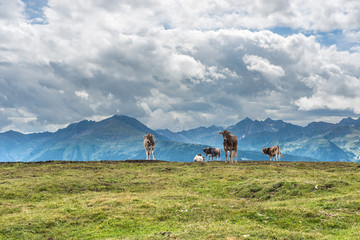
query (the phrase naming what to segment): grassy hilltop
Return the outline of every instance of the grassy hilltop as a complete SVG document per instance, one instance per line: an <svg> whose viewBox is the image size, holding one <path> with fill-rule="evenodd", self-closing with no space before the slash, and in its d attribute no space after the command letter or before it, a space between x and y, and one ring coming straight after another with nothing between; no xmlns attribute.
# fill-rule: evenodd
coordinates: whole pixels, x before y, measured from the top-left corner
<svg viewBox="0 0 360 240"><path fill-rule="evenodd" d="M167 162L133 162L53 162L31 163L0 163L0 239L172 239L360 239L360 164L355 163L303 162L240 162L236 164L227 164L223 162L191 163Z"/></svg>

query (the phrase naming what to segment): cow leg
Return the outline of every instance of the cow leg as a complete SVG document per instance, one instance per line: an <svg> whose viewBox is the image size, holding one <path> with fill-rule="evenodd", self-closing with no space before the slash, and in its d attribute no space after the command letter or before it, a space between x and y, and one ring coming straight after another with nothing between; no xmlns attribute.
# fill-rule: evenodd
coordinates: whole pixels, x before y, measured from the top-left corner
<svg viewBox="0 0 360 240"><path fill-rule="evenodd" d="M154 151L154 147L152 150L153 160L155 160Z"/></svg>
<svg viewBox="0 0 360 240"><path fill-rule="evenodd" d="M234 151L235 163L237 163L237 151L238 150Z"/></svg>
<svg viewBox="0 0 360 240"><path fill-rule="evenodd" d="M230 149L229 154L230 163L233 163L233 151L231 150Z"/></svg>
<svg viewBox="0 0 360 240"><path fill-rule="evenodd" d="M225 150L225 154L226 158L225 162L228 162L228 154L227 150Z"/></svg>
<svg viewBox="0 0 360 240"><path fill-rule="evenodd" d="M149 149L146 149L146 160L149 160Z"/></svg>

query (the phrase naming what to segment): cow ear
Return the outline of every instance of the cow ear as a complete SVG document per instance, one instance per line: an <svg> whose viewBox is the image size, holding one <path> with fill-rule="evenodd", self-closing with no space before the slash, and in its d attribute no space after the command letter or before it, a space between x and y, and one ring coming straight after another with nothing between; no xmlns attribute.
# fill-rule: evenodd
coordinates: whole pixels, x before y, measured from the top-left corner
<svg viewBox="0 0 360 240"><path fill-rule="evenodd" d="M222 133L224 132L219 132L220 135L224 134Z"/></svg>
<svg viewBox="0 0 360 240"><path fill-rule="evenodd" d="M231 131L229 131L229 134L231 134Z"/></svg>

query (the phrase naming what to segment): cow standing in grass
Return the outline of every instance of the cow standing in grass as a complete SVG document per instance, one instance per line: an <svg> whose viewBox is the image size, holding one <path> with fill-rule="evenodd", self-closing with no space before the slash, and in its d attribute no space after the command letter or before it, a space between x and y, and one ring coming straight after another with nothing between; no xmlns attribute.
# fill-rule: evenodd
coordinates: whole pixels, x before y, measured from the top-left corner
<svg viewBox="0 0 360 240"><path fill-rule="evenodd" d="M210 157L212 158L212 162L215 155L216 159L216 160L220 160L220 155L221 151L220 148L213 148L207 147L209 148L204 148L203 151L203 153L207 155L208 157L209 155L209 160L210 162Z"/></svg>
<svg viewBox="0 0 360 240"><path fill-rule="evenodd" d="M281 156L284 157L281 153L281 149L280 146L276 145L277 146L267 148L263 148L262 150L262 154L266 154L269 155L270 159L271 162L271 160L276 161L280 161ZM275 158L277 160L274 160L274 156Z"/></svg>
<svg viewBox="0 0 360 240"><path fill-rule="evenodd" d="M223 132L219 132L219 134L223 136L223 142L224 150L226 158L226 162L228 162L228 151L229 153L229 160L232 164L234 159L237 164L237 145L238 141L236 136L232 135L231 136L231 131L224 130Z"/></svg>
<svg viewBox="0 0 360 240"><path fill-rule="evenodd" d="M143 142L146 153L146 160L150 160L150 155L152 152L153 160L155 160L154 152L155 148L155 144L154 135L153 135L149 133L148 134L144 136L144 140Z"/></svg>

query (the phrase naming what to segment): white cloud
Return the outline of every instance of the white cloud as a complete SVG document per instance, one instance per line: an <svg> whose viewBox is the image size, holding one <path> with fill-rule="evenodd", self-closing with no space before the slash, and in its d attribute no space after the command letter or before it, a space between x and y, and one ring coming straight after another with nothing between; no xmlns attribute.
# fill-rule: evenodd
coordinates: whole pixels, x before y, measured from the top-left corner
<svg viewBox="0 0 360 240"><path fill-rule="evenodd" d="M18 0L1 2L0 12L0 108L28 112L33 120L21 123L10 118L0 122L0 129L16 128L27 130L58 126L92 116L108 116L115 113L126 114L143 119L152 126L181 129L199 125L226 124L247 116L258 119L269 117L293 119L315 109L343 110L353 114L360 113L353 102L358 100L360 68L359 36L358 32L360 7L358 1L267 1L263 0L249 1L138 1L98 1L50 0L44 8L44 18L47 24L32 24L24 15L24 4ZM340 28L344 33L343 41L351 41L351 50L338 50L337 46L323 46L311 32L332 31ZM308 35L294 33L284 36L273 33L271 28L294 28L294 32L303 31ZM329 119L333 113L328 111Z"/></svg>
<svg viewBox="0 0 360 240"><path fill-rule="evenodd" d="M295 101L295 103L299 108L299 110L307 111L320 109L341 110L348 110L353 112L356 114L360 114L360 107L356 104L360 99L359 93L360 89L360 79L356 77L347 75L336 65L323 66L323 76L315 75L303 79L304 82L313 89L313 93L311 97L302 97Z"/></svg>
<svg viewBox="0 0 360 240"><path fill-rule="evenodd" d="M271 64L268 60L258 56L254 55L244 55L243 59L245 63L246 64L247 64L246 68L250 71L256 71L260 72L267 78L272 79L276 79L281 77L285 75L285 73L282 67Z"/></svg>
<svg viewBox="0 0 360 240"><path fill-rule="evenodd" d="M342 96L329 96L324 93L322 94L316 94L309 98L307 97L303 97L298 100L297 100L295 104L298 105L300 110L304 110L305 111L321 109L340 110L348 110L352 111L356 114L360 114L360 108L356 103L360 102L360 97L351 98Z"/></svg>
<svg viewBox="0 0 360 240"><path fill-rule="evenodd" d="M24 17L22 13L25 6L25 4L20 0L13 0L11 1L2 1L0 4L0 21L8 21L17 20L19 19L24 20Z"/></svg>
<svg viewBox="0 0 360 240"><path fill-rule="evenodd" d="M85 91L75 91L75 95L79 97L79 98L88 99L89 98L89 94Z"/></svg>
<svg viewBox="0 0 360 240"><path fill-rule="evenodd" d="M0 126L8 126L1 129L0 128L1 131L12 130L21 130L17 127L19 126L28 124L37 120L36 116L35 116L31 113L25 111L25 110L13 108L0 108ZM26 129L20 129L24 131Z"/></svg>

